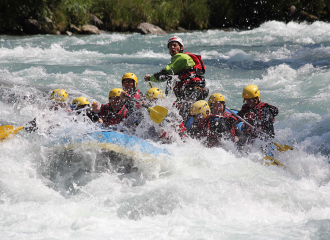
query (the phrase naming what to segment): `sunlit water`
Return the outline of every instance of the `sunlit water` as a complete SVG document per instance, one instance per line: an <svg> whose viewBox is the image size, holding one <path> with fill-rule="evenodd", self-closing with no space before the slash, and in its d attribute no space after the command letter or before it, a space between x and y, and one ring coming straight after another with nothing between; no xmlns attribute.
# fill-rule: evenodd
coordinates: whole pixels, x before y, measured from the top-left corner
<svg viewBox="0 0 330 240"><path fill-rule="evenodd" d="M165 146L172 155L154 160L142 159L137 163L139 171L128 174L121 174L106 166L107 155L103 150L81 146L66 153L56 140L60 136L78 137L95 128L83 122L72 122L65 111L56 113L46 110L51 90L58 88L66 89L71 99L81 96L87 97L90 102L107 103L109 89L120 86L122 74L133 71L139 79L138 87L144 92L150 87L143 79L144 74L157 72L169 62L170 57L166 48L167 36L146 36L138 34L103 34L95 36L30 36L22 37L0 36L0 123L21 126L37 117L39 129L35 134L21 131L12 139L0 143L0 239L330 239L330 168L328 156L330 152L329 97L330 85L330 24L316 22L311 25L291 23L269 22L252 31L232 32L213 30L202 32L177 33L184 41L186 51L202 55L207 69L205 76L211 93L220 92L226 97L228 107L238 109L242 106L241 92L244 86L254 83L260 87L262 100L279 107L280 114L275 118L276 142L292 146L296 149L278 155L277 159L285 165L286 169L261 164L262 155L257 152L249 155L240 155L232 148L207 149L195 141L179 142ZM46 132L50 123L59 125L50 135ZM153 84L164 90L165 84Z"/></svg>

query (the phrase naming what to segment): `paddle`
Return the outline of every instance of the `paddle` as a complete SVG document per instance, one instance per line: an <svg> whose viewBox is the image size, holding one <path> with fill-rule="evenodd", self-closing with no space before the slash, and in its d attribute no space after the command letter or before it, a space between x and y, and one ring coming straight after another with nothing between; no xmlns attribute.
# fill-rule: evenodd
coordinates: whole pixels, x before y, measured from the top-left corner
<svg viewBox="0 0 330 240"><path fill-rule="evenodd" d="M152 107L153 108L146 106L148 105L143 104L139 101L131 97L129 94L125 93L125 97L126 96L131 100L140 104L144 107L147 108L150 114L150 118L155 122L158 124L160 124L164 119L167 115L168 113L168 109L164 107L160 106L156 105L158 106Z"/></svg>
<svg viewBox="0 0 330 240"><path fill-rule="evenodd" d="M288 145L281 145L277 143L272 141L272 142L277 148L277 150L283 152L288 150L292 150L294 149L290 146ZM256 128L250 124L245 120L239 116L231 110L227 108L226 109L236 117L240 119L240 120L246 124L254 130L256 130Z"/></svg>
<svg viewBox="0 0 330 240"><path fill-rule="evenodd" d="M23 130L24 128L23 126L19 127L18 127L14 129L14 126L10 125L3 125L5 126L0 126L0 141L6 140L11 138L16 135L18 131Z"/></svg>
<svg viewBox="0 0 330 240"><path fill-rule="evenodd" d="M268 161L266 160L273 162L271 163L266 163L269 165L276 165L284 167L287 167L285 166L277 160L267 155L263 158L263 160ZM293 150L293 148L287 145L281 145L272 141L271 141L277 148L277 150L283 152L289 150ZM255 130L257 129L246 121L231 110L227 108L226 109L236 117L253 129Z"/></svg>
<svg viewBox="0 0 330 240"><path fill-rule="evenodd" d="M30 133L35 131L39 128L36 125L36 118L34 118L34 119L26 124L25 127L21 126L14 129L14 126L12 125L8 125L0 126L0 141L1 141L12 138L13 136L17 134L17 132L24 129L25 130Z"/></svg>
<svg viewBox="0 0 330 240"><path fill-rule="evenodd" d="M148 82L150 86L150 88L153 88L152 84L149 80Z"/></svg>

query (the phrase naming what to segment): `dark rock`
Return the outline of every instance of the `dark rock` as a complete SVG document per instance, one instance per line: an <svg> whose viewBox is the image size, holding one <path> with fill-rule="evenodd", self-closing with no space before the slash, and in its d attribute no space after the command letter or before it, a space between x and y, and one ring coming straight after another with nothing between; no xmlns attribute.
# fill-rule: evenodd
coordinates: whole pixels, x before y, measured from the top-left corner
<svg viewBox="0 0 330 240"><path fill-rule="evenodd" d="M77 27L73 24L70 24L69 29L71 32L76 34L81 33L81 29Z"/></svg>
<svg viewBox="0 0 330 240"><path fill-rule="evenodd" d="M46 17L45 16L44 22L45 20L45 24L42 25L42 27L41 31L47 34L51 34L54 33L55 29L54 23L53 22L50 18Z"/></svg>
<svg viewBox="0 0 330 240"><path fill-rule="evenodd" d="M36 34L40 33L40 29L41 29L40 25L38 21L34 19L27 19L24 21L23 30L26 34Z"/></svg>
<svg viewBox="0 0 330 240"><path fill-rule="evenodd" d="M167 35L167 33L159 27L149 23L140 23L138 27L137 26L136 31L142 34L146 34L161 35Z"/></svg>
<svg viewBox="0 0 330 240"><path fill-rule="evenodd" d="M178 27L178 31L183 31L183 32L187 30L181 27Z"/></svg>
<svg viewBox="0 0 330 240"><path fill-rule="evenodd" d="M96 26L90 25L84 25L83 27L82 25L81 32L84 34L99 34L99 30Z"/></svg>
<svg viewBox="0 0 330 240"><path fill-rule="evenodd" d="M92 14L90 14L90 23L96 26L100 29L103 29L104 24L103 23L99 18Z"/></svg>

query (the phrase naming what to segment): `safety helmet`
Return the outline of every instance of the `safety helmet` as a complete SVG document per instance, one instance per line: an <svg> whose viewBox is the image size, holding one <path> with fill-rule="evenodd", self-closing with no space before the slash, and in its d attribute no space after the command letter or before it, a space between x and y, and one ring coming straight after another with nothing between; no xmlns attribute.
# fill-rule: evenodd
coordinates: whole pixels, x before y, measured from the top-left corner
<svg viewBox="0 0 330 240"><path fill-rule="evenodd" d="M114 97L119 97L121 93L122 91L123 93L123 90L119 88L116 88L112 89L109 93L109 98Z"/></svg>
<svg viewBox="0 0 330 240"><path fill-rule="evenodd" d="M147 90L146 95L146 99L150 100L151 99L155 99L161 97L159 98L163 98L163 94L162 91L158 88L149 88L151 89Z"/></svg>
<svg viewBox="0 0 330 240"><path fill-rule="evenodd" d="M88 98L82 97L77 97L79 98L75 98L72 102L72 106L73 105L76 107L85 105L89 105L90 107L90 104L88 100L86 99Z"/></svg>
<svg viewBox="0 0 330 240"><path fill-rule="evenodd" d="M68 95L66 91L63 89L55 89L52 93L50 97L50 100L58 101L62 101L63 102L67 100L68 99Z"/></svg>
<svg viewBox="0 0 330 240"><path fill-rule="evenodd" d="M137 76L135 74L131 73L125 73L122 78L122 83L124 79L132 79L134 82L134 88L136 89L138 81Z"/></svg>
<svg viewBox="0 0 330 240"><path fill-rule="evenodd" d="M250 85L246 86L243 90L242 95L243 101L244 103L244 99L249 99L258 97L259 102L260 100L260 92L257 86L255 85Z"/></svg>
<svg viewBox="0 0 330 240"><path fill-rule="evenodd" d="M184 46L183 42L181 38L176 36L171 37L168 41L167 46L169 49L169 43L173 42L177 42L181 45L180 46L184 47Z"/></svg>
<svg viewBox="0 0 330 240"><path fill-rule="evenodd" d="M219 102L225 102L225 99L223 95L218 93L216 93L212 94L209 98L208 103L210 107L212 103Z"/></svg>
<svg viewBox="0 0 330 240"><path fill-rule="evenodd" d="M196 102L190 107L190 115L197 115L201 113L203 114L204 118L205 118L210 114L210 110L209 106L207 102L203 100L200 100Z"/></svg>

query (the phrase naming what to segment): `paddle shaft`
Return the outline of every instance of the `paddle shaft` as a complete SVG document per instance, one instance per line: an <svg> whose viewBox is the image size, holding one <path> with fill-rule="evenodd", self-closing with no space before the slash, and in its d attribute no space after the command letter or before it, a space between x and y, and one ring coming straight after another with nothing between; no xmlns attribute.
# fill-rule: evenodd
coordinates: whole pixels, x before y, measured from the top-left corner
<svg viewBox="0 0 330 240"><path fill-rule="evenodd" d="M231 110L227 108L226 109L236 117L246 124L246 125L250 127L254 130L258 130L255 127L250 124L245 120L239 116ZM278 149L278 150L283 151L287 151L288 149L292 150L294 149L290 146L286 145L281 145L275 142L271 141L271 142L275 144ZM260 132L266 135L268 137L269 137L266 133L262 132Z"/></svg>
<svg viewBox="0 0 330 240"><path fill-rule="evenodd" d="M229 108L225 108L236 117L239 119L254 130L256 130L256 128L250 124L245 120L239 116L231 110Z"/></svg>
<svg viewBox="0 0 330 240"><path fill-rule="evenodd" d="M131 100L137 103L142 104L140 105L148 109L150 108L146 105L140 102L141 100L140 101L136 99L135 99L131 96L129 94L125 93L125 97L126 96Z"/></svg>

